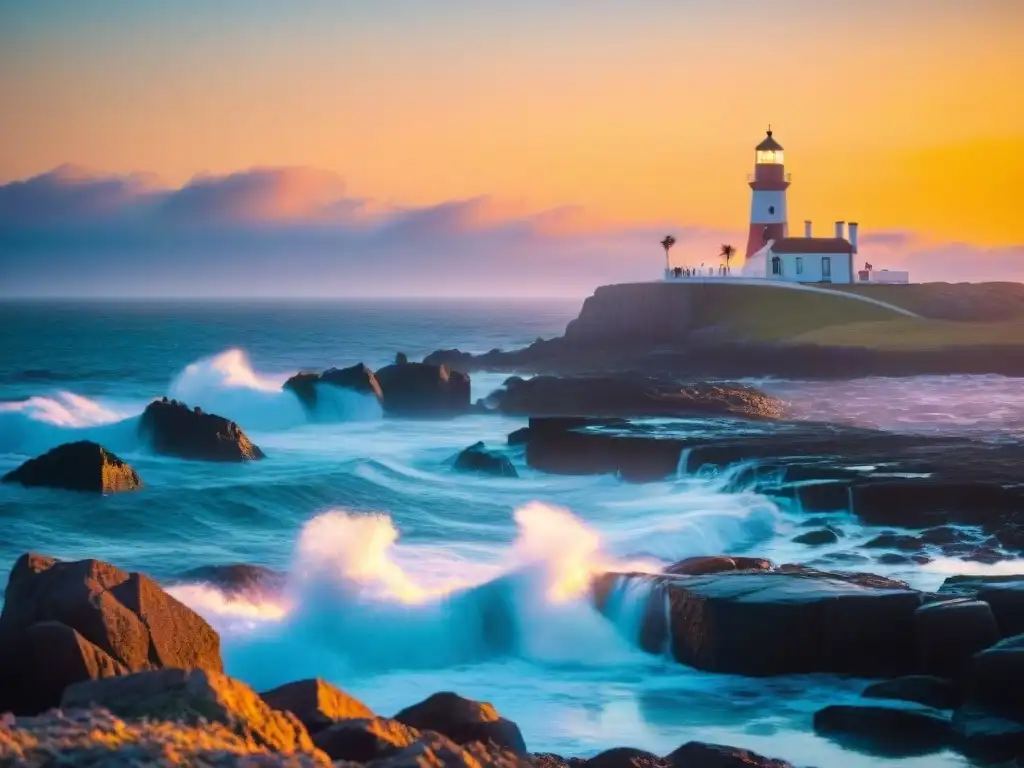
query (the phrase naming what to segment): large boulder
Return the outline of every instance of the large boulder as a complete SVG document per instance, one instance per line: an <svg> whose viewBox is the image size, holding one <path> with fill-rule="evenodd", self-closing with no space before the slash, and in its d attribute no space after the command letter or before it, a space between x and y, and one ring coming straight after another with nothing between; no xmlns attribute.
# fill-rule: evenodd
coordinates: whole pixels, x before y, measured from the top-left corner
<svg viewBox="0 0 1024 768"><path fill-rule="evenodd" d="M421 737L420 732L395 720L373 716L362 718L341 719L313 734L313 741L316 747L324 752L333 760L353 761L359 763L367 763L397 754Z"/></svg>
<svg viewBox="0 0 1024 768"><path fill-rule="evenodd" d="M293 391L307 409L314 410L318 402L317 385L326 385L350 390L357 393L370 396L380 401L382 400L382 391L374 372L362 362L347 368L331 368L319 374L312 372L301 372L288 379L283 386L284 390Z"/></svg>
<svg viewBox="0 0 1024 768"><path fill-rule="evenodd" d="M193 409L178 401L162 399L149 404L143 413L140 422L140 433L148 440L156 453L180 458L210 461L242 461L260 459L266 457L261 449L250 440L236 423L220 416L205 413L197 407Z"/></svg>
<svg viewBox="0 0 1024 768"><path fill-rule="evenodd" d="M399 416L448 416L467 412L470 407L470 377L466 374L452 370L443 365L405 362L393 364L378 371L376 376L382 392L384 409L389 414Z"/></svg>
<svg viewBox="0 0 1024 768"><path fill-rule="evenodd" d="M958 599L947 601L930 603L919 608L915 615L917 626L918 643L922 669L931 674L947 677L958 677L974 654L998 642L1001 636L996 620L988 603L976 600Z"/></svg>
<svg viewBox="0 0 1024 768"><path fill-rule="evenodd" d="M131 466L99 444L89 441L79 441L61 445L36 458L29 460L3 476L2 482L15 483L30 487L38 486L88 492L105 493L134 490L142 486L142 482L138 474Z"/></svg>
<svg viewBox="0 0 1024 768"><path fill-rule="evenodd" d="M518 477L518 473L508 457L500 453L487 450L483 442L478 442L459 453L454 462L454 468L460 471L504 477Z"/></svg>
<svg viewBox="0 0 1024 768"><path fill-rule="evenodd" d="M976 654L971 661L965 676L965 685L969 700L996 710L1024 715L1024 633L1006 639Z"/></svg>
<svg viewBox="0 0 1024 768"><path fill-rule="evenodd" d="M914 614L923 596L904 584L873 575L826 572L795 566L785 566L773 571L727 571L701 576L657 576L609 574L598 578L593 585L595 601L600 610L608 610L610 592L629 582L649 585L648 605L641 634L646 633L648 623L667 624L669 651L678 662L704 670L758 676L820 672L877 677L887 677L914 671L917 664ZM652 636L664 630L651 629Z"/></svg>
<svg viewBox="0 0 1024 768"><path fill-rule="evenodd" d="M730 746L693 741L684 744L665 757L666 761L674 768L794 768L791 764L783 760L768 758L751 751Z"/></svg>
<svg viewBox="0 0 1024 768"><path fill-rule="evenodd" d="M1024 633L1024 576L1018 574L999 576L955 576L947 578L939 589L939 593L958 596L975 598L989 604L1002 635L1006 637Z"/></svg>
<svg viewBox="0 0 1024 768"><path fill-rule="evenodd" d="M570 377L539 376L528 379L513 376L489 398L501 412L513 415L542 416L635 416L734 416L750 418L779 418L782 414L782 404L774 398L745 385L700 383L683 385L636 374L625 374L616 376Z"/></svg>
<svg viewBox="0 0 1024 768"><path fill-rule="evenodd" d="M63 562L37 554L25 554L12 567L0 620L0 709L29 714L57 705L62 688L82 680L162 667L199 668L222 672L219 635L198 615L164 591L145 575L127 572L98 560Z"/></svg>
<svg viewBox="0 0 1024 768"><path fill-rule="evenodd" d="M882 756L899 757L926 754L939 751L947 747L953 739L950 718L938 710L895 702L890 705L832 705L816 712L813 718L814 731L854 750Z"/></svg>
<svg viewBox="0 0 1024 768"><path fill-rule="evenodd" d="M404 709L395 715L394 719L412 728L423 731L436 731L461 744L479 741L486 743L490 741L499 746L521 755L526 754L526 746L519 728L515 723L500 716L491 704L467 699L450 692L441 692L433 695L421 702Z"/></svg>
<svg viewBox="0 0 1024 768"><path fill-rule="evenodd" d="M221 723L260 746L285 754L300 752L313 753L315 748L305 728L293 714L272 709L248 686L223 674L196 669L161 669L129 675L76 683L65 690L61 703L61 708L70 709L100 706L123 718L132 719L151 718L193 724L208 722Z"/></svg>
<svg viewBox="0 0 1024 768"><path fill-rule="evenodd" d="M317 678L292 682L260 694L261 698L274 709L293 713L312 735L338 721L354 718L374 718L374 714L366 705L323 680Z"/></svg>
<svg viewBox="0 0 1024 768"><path fill-rule="evenodd" d="M645 750L629 747L615 747L601 752L585 761L586 768L670 768L671 764L665 759Z"/></svg>
<svg viewBox="0 0 1024 768"><path fill-rule="evenodd" d="M249 768L330 768L331 764L327 756L318 751L281 755L216 721L193 724L161 720L124 720L101 708L54 710L35 717L7 717L0 725L0 764L25 768L52 768L56 766L114 766L126 768L130 766L245 766Z"/></svg>
<svg viewBox="0 0 1024 768"><path fill-rule="evenodd" d="M1007 761L1024 754L1024 716L992 711L971 702L955 712L952 721L954 744L958 750L968 757L986 764Z"/></svg>

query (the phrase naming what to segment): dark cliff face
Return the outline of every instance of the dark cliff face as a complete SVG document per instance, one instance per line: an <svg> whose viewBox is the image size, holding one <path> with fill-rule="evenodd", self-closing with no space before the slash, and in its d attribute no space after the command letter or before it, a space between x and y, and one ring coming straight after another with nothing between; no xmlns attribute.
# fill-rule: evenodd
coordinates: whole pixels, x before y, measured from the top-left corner
<svg viewBox="0 0 1024 768"><path fill-rule="evenodd" d="M693 327L695 304L695 291L687 290L699 287L667 283L639 283L599 287L585 302L578 317L569 323L564 337L567 341L589 343L605 343L630 340L641 341L645 344L672 343L685 342Z"/></svg>

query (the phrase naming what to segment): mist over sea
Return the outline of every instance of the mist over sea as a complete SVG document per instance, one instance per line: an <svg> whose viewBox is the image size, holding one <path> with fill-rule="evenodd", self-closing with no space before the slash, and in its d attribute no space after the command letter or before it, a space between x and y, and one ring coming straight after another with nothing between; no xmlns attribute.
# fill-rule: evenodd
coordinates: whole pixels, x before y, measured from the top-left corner
<svg viewBox="0 0 1024 768"><path fill-rule="evenodd" d="M610 620L594 611L584 594L591 574L607 568L655 571L688 555L755 554L780 562L807 561L811 554L791 541L801 522L800 512L751 491L726 492L728 473L633 486L612 477L549 476L529 469L517 449L507 449L521 477L495 478L455 473L452 456L478 440L504 450L506 434L524 425L525 419L480 414L439 421L384 418L375 402L343 391L321 401L313 417L281 385L293 372L364 363L374 368L390 363L399 350L415 360L436 349L454 347L473 352L516 347L560 333L579 310L581 300L374 302L18 302L0 305L0 475L59 443L86 438L100 442L135 466L146 484L144 491L101 498L0 484L0 568L6 575L17 556L29 549L64 558L97 557L170 583L191 567L240 562L265 565L291 573L286 593L273 600L233 600L207 585L180 584L171 590L222 632L227 671L260 689L308 676L326 677L385 715L441 689L493 702L501 713L519 723L531 751L585 756L624 743L664 754L691 738L743 746L805 766L877 766L879 759L845 752L810 732L811 714L822 705L856 699L864 683L822 675L758 680L699 672L637 650L643 594L620 593ZM819 383L755 382L787 401L791 417L835 420L887 429L936 431L999 439L1024 432L1024 392L1017 381L998 377L924 377ZM235 420L268 455L267 461L225 465L183 461L152 455L137 437L137 418L149 401L165 394ZM862 569L907 580L917 588L934 588L950 573L1024 572L1024 562L988 565L941 558L922 566L866 563ZM847 537L812 556L857 549L874 531L838 515ZM960 757L947 753L883 763L907 768L967 765ZM501 374L473 374L473 398L484 397L506 378Z"/></svg>

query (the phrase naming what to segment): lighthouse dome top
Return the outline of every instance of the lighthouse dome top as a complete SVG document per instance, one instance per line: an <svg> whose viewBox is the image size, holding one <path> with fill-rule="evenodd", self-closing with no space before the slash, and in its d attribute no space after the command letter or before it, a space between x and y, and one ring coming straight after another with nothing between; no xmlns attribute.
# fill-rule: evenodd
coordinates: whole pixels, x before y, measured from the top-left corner
<svg viewBox="0 0 1024 768"><path fill-rule="evenodd" d="M772 130L769 128L766 132L766 138L754 148L758 151L782 151L783 147L774 139Z"/></svg>

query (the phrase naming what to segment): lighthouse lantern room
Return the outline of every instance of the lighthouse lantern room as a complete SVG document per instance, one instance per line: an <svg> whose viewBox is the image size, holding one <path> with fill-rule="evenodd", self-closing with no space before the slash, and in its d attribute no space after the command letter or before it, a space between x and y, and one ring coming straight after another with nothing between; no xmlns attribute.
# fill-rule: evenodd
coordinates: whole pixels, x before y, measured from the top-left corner
<svg viewBox="0 0 1024 768"><path fill-rule="evenodd" d="M785 172L783 147L774 138L770 125L765 138L755 149L755 172L748 178L752 192L750 227L745 257L750 257L765 246L771 240L780 240L788 235L786 191L790 184L790 177Z"/></svg>

